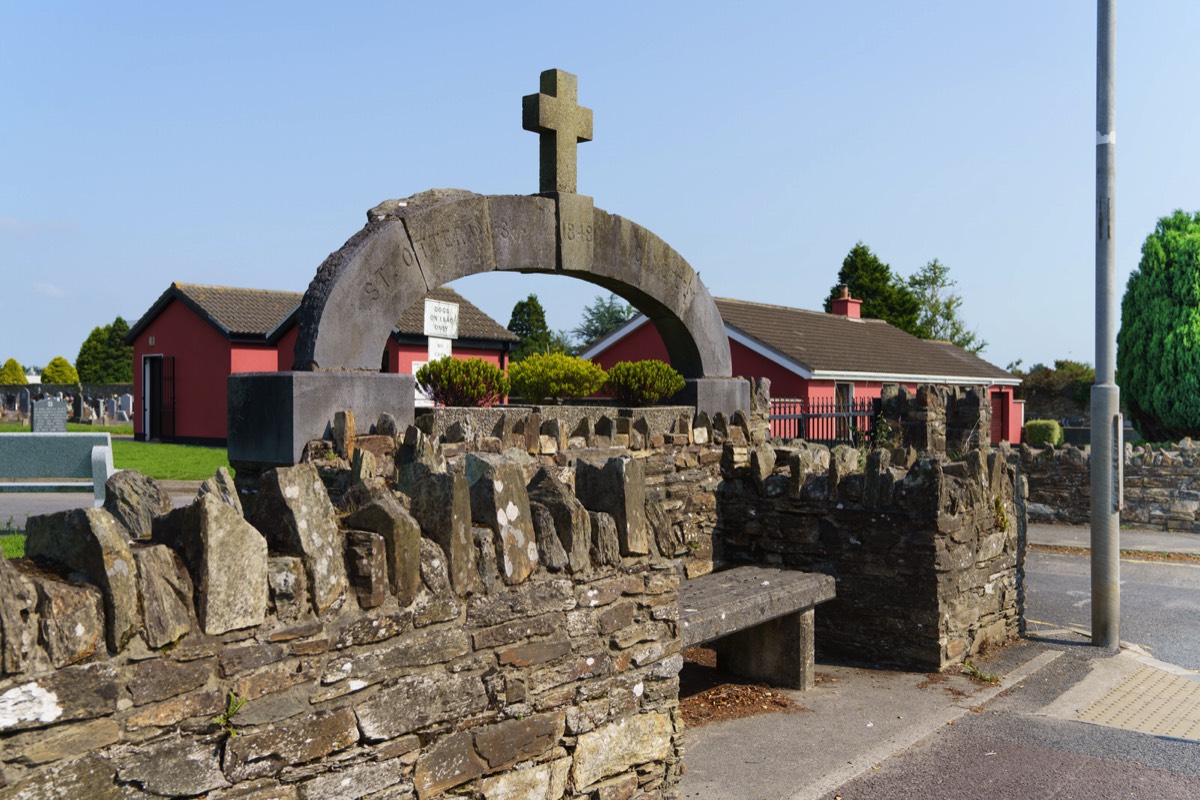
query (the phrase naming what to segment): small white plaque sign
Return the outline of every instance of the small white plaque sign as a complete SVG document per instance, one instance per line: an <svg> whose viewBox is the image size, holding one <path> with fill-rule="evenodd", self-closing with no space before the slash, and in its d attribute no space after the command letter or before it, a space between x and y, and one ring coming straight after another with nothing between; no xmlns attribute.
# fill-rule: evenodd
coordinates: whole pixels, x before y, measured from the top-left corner
<svg viewBox="0 0 1200 800"><path fill-rule="evenodd" d="M434 361L452 355L452 340L448 338L443 338L431 336L428 339L428 361Z"/></svg>
<svg viewBox="0 0 1200 800"><path fill-rule="evenodd" d="M424 315L424 335L446 339L458 339L459 304L455 303L426 299Z"/></svg>

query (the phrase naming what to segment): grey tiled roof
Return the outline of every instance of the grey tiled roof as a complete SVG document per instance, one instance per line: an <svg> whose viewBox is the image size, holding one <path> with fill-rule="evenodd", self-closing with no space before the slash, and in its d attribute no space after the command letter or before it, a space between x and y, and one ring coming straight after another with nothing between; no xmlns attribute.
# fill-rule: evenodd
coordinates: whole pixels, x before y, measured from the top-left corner
<svg viewBox="0 0 1200 800"><path fill-rule="evenodd" d="M950 343L919 339L883 321L868 319L856 320L828 313L722 298L713 298L726 324L811 371L827 371L1015 381L1014 375Z"/></svg>
<svg viewBox="0 0 1200 800"><path fill-rule="evenodd" d="M221 329L233 336L267 336L297 308L303 294L292 292L203 285L177 282L173 286Z"/></svg>
<svg viewBox="0 0 1200 800"><path fill-rule="evenodd" d="M265 339L294 313L303 297L302 293L174 282L131 328L126 340L130 342L153 320L172 299L181 300L229 337L244 339ZM452 289L442 286L426 295L430 298L459 304L459 337L463 338L515 342L518 338ZM417 301L402 315L396 327L400 333L423 336L423 301Z"/></svg>

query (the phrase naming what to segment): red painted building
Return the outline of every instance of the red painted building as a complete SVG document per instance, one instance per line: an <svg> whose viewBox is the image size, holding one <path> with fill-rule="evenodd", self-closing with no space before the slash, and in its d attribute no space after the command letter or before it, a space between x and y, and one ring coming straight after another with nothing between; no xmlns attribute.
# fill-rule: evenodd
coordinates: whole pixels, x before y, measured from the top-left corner
<svg viewBox="0 0 1200 800"><path fill-rule="evenodd" d="M224 445L227 434L227 377L234 373L290 370L298 331L296 316L302 293L173 283L131 329L125 341L134 347L134 431L137 439ZM428 298L459 304L459 338L453 342L453 355L463 358L478 357L506 369L508 351L519 339L447 286L431 291ZM428 342L423 333L423 303L417 303L402 315L381 354L381 371L411 373L415 362L427 360Z"/></svg>
<svg viewBox="0 0 1200 800"><path fill-rule="evenodd" d="M750 378L770 378L772 397L781 404L787 398L802 408L834 403L841 406L880 397L884 384L900 384L913 393L919 384L986 386L993 407L992 441L1019 442L1024 419L1023 401L1014 400L1013 391L1021 380L983 359L949 343L919 339L884 322L859 317L860 301L847 297L834 301L832 314L714 297L729 337L734 375ZM653 358L669 362L665 346L653 324L641 314L582 354L607 368L618 362ZM785 435L783 423L775 423L775 434Z"/></svg>

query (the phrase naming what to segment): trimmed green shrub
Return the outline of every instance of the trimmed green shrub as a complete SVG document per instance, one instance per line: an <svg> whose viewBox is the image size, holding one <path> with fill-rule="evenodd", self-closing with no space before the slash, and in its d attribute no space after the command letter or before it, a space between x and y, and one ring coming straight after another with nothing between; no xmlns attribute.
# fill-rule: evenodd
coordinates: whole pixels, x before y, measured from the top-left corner
<svg viewBox="0 0 1200 800"><path fill-rule="evenodd" d="M0 368L0 384L9 385L26 385L27 381L24 370L18 362L14 359L10 358Z"/></svg>
<svg viewBox="0 0 1200 800"><path fill-rule="evenodd" d="M605 388L623 405L633 407L653 405L676 394L684 388L685 381L682 375L665 362L654 360L643 360L635 362L622 361L615 364L608 371L608 380Z"/></svg>
<svg viewBox="0 0 1200 800"><path fill-rule="evenodd" d="M541 353L529 355L523 360L510 366L510 375L513 391L528 403L539 404L548 401L559 403L564 399L585 397L594 394L604 385L607 376L603 369L591 361L558 353Z"/></svg>
<svg viewBox="0 0 1200 800"><path fill-rule="evenodd" d="M55 356L44 368L41 375L42 383L51 384L74 384L80 381L76 370L63 356Z"/></svg>
<svg viewBox="0 0 1200 800"><path fill-rule="evenodd" d="M461 359L448 356L427 363L417 370L415 377L417 384L438 403L445 406L480 406L493 404L508 394L510 385L509 379L500 368L479 358Z"/></svg>
<svg viewBox="0 0 1200 800"><path fill-rule="evenodd" d="M1023 434L1023 442L1031 446L1059 445L1063 443L1064 437L1060 424L1055 420L1030 420L1025 423Z"/></svg>

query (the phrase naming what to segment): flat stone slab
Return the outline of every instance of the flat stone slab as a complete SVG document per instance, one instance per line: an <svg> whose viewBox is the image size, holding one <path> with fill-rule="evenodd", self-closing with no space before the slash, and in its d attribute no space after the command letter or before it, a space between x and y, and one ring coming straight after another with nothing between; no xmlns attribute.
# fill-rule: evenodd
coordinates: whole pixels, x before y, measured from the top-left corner
<svg viewBox="0 0 1200 800"><path fill-rule="evenodd" d="M742 566L683 581L680 587L680 631L683 648L703 643L761 624L767 621L806 610L835 597L835 580L828 575L756 566Z"/></svg>

